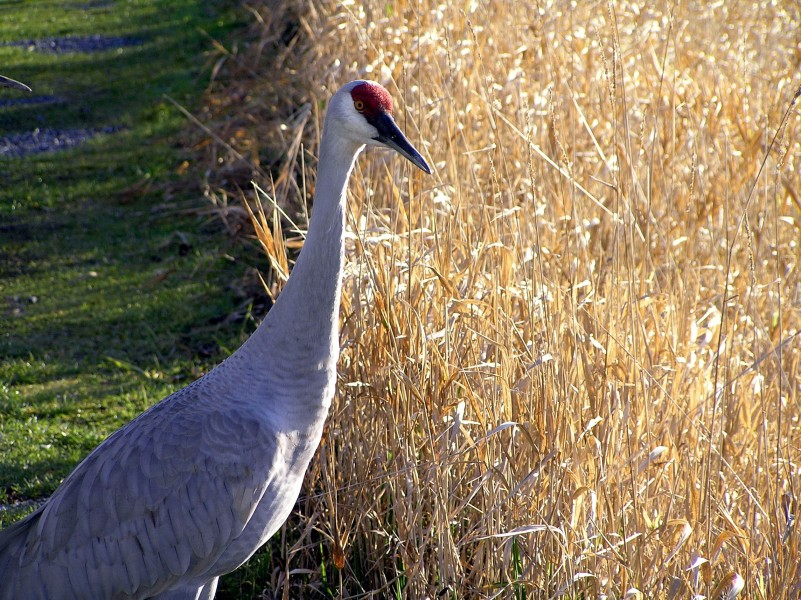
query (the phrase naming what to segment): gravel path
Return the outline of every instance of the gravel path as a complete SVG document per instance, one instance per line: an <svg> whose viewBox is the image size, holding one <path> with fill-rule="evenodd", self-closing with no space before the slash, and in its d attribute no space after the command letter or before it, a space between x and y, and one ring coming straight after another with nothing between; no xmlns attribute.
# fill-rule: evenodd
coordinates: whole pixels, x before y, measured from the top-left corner
<svg viewBox="0 0 801 600"><path fill-rule="evenodd" d="M139 45L144 41L140 38L131 36L110 36L94 35L82 37L78 36L55 37L32 40L15 41L2 43L3 46L19 47L37 51L60 54L65 53L91 53Z"/></svg>
<svg viewBox="0 0 801 600"><path fill-rule="evenodd" d="M24 106L48 104L65 103L66 100L57 96L44 95L32 96L25 96L14 98L0 98L0 108L19 106Z"/></svg>
<svg viewBox="0 0 801 600"><path fill-rule="evenodd" d="M33 131L14 134L0 138L0 157L6 158L21 157L28 155L67 149L78 145L99 134L115 133L123 128L117 126L99 128L90 128L60 129L47 128L37 129Z"/></svg>
<svg viewBox="0 0 801 600"><path fill-rule="evenodd" d="M76 146L101 133L113 133L120 130L119 126L99 128L38 128L30 132L16 133L0 137L0 158L24 157L28 155L67 149ZM19 47L28 50L59 54L72 53L92 53L140 45L144 39L133 36L111 36L93 35L82 36L51 37L33 40L25 40L0 43L0 46ZM63 102L64 99L54 96L43 95L39 96L21 96L0 98L0 109L28 105L42 105Z"/></svg>

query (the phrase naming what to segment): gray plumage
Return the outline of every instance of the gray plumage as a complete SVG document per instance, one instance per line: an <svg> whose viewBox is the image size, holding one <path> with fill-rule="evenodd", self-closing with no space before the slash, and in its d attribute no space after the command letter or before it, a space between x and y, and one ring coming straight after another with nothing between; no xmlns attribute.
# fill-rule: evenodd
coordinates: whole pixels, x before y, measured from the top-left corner
<svg viewBox="0 0 801 600"><path fill-rule="evenodd" d="M321 142L314 210L303 250L280 297L252 336L231 356L199 380L160 402L102 442L63 482L46 503L30 516L0 532L0 600L158 599L213 599L219 577L241 565L282 526L296 501L308 465L318 445L334 390L338 352L338 313L344 253L346 187L355 159L366 144L392 147L428 173L429 167L392 121L390 96L376 82L354 81L341 88L331 99Z"/></svg>

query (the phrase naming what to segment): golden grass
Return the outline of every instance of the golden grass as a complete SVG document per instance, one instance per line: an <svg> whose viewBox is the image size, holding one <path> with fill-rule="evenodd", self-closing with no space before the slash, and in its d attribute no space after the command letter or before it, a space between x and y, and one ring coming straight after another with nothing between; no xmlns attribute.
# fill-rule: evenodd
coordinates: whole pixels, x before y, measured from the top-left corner
<svg viewBox="0 0 801 600"><path fill-rule="evenodd" d="M800 540L794 521L799 490L801 359L801 200L799 110L791 106L799 84L799 7L794 3L639 4L479 2L317 2L267 5L254 9L253 35L227 63L235 76L211 99L220 137L211 187L217 200L253 175L301 229L306 225L302 207L313 193L314 157L327 98L340 84L357 77L378 79L394 93L398 123L436 169L428 178L396 156L372 152L361 158L351 186L339 391L296 518L274 582L288 598L325 588L342 597L450 597L705 597L796 598L801 593ZM280 273L293 257L300 238L283 218L286 245L278 228L266 223L272 263ZM282 156L274 165L258 165L258 156ZM277 291L283 278L273 273L268 282ZM233 148L259 169L244 167Z"/></svg>

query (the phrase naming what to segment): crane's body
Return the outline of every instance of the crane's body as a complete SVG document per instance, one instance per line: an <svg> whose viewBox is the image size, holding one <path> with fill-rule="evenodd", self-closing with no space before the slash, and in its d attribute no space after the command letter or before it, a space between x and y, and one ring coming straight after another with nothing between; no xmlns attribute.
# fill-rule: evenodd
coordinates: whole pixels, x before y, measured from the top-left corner
<svg viewBox="0 0 801 600"><path fill-rule="evenodd" d="M241 565L282 526L297 499L308 464L318 446L335 387L338 346L338 318L344 249L346 187L355 159L365 144L391 146L428 173L428 165L394 125L388 93L374 82L354 81L340 89L331 100L321 141L314 211L304 247L281 295L253 335L223 363L192 384L160 402L106 439L68 476L47 502L31 515L0 532L0 600L146 599L213 599L219 577Z"/></svg>

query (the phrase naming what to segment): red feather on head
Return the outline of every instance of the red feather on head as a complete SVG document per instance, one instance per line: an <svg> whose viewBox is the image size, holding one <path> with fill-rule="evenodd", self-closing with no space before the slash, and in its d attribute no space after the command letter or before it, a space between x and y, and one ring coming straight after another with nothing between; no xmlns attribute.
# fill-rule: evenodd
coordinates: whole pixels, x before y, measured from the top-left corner
<svg viewBox="0 0 801 600"><path fill-rule="evenodd" d="M391 114L393 110L392 99L388 91L381 85L370 82L364 82L354 87L351 91L351 96L355 104L360 101L364 107L360 111L368 118L376 116L383 112Z"/></svg>

